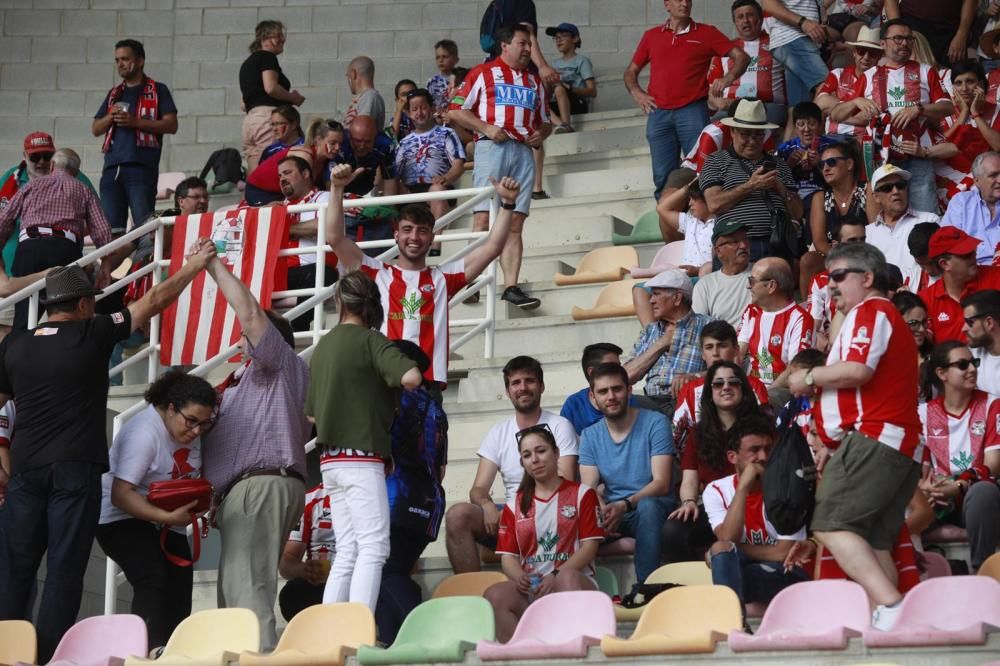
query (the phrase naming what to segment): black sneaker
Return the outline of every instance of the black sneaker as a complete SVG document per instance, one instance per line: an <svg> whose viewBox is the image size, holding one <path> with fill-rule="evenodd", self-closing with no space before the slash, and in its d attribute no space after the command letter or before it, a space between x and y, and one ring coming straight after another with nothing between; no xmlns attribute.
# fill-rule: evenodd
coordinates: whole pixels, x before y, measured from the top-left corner
<svg viewBox="0 0 1000 666"><path fill-rule="evenodd" d="M463 302L464 304L469 305L474 305L480 303L480 292L477 291L469 295Z"/></svg>
<svg viewBox="0 0 1000 666"><path fill-rule="evenodd" d="M543 200L551 198L544 190L540 191L533 191L531 195L531 200Z"/></svg>
<svg viewBox="0 0 1000 666"><path fill-rule="evenodd" d="M532 310L540 306L541 301L537 298L528 296L522 289L516 286L510 286L505 289L501 299L506 301L525 310Z"/></svg>

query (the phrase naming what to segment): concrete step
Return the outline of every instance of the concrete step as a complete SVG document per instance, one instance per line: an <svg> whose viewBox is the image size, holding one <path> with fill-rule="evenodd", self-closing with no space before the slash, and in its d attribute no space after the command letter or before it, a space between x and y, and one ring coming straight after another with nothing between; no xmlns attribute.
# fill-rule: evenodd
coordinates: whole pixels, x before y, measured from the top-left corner
<svg viewBox="0 0 1000 666"><path fill-rule="evenodd" d="M574 155L579 156L600 153L616 149L645 148L648 156L648 145L645 139L643 126L631 125L618 127L596 128L586 125L586 129L580 128L577 132L551 135L545 142L546 161Z"/></svg>

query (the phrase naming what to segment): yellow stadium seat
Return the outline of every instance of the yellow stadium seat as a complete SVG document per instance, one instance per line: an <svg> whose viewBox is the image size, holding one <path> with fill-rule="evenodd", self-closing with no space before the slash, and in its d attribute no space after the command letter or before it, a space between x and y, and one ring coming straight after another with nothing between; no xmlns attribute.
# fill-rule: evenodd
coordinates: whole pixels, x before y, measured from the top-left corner
<svg viewBox="0 0 1000 666"><path fill-rule="evenodd" d="M991 577L1000 582L1000 552L993 554L983 562L978 571L978 575Z"/></svg>
<svg viewBox="0 0 1000 666"><path fill-rule="evenodd" d="M434 590L432 598L437 598L457 596L482 596L488 588L495 584L504 582L508 579L505 574L495 571L483 571L452 575L441 581Z"/></svg>
<svg viewBox="0 0 1000 666"><path fill-rule="evenodd" d="M339 666L363 644L375 645L376 631L374 618L368 606L357 603L333 603L311 606L301 611L289 622L274 651L268 655L248 651L241 654L239 660L242 666Z"/></svg>
<svg viewBox="0 0 1000 666"><path fill-rule="evenodd" d="M37 657L37 641L35 629L31 623L23 620L0 621L0 664L13 664L20 662L34 664Z"/></svg>
<svg viewBox="0 0 1000 666"><path fill-rule="evenodd" d="M729 587L717 585L693 585L666 590L655 597L647 606L630 638L622 639L612 636L605 636L600 645L606 657L614 657L679 653L694 653L713 652L718 641L726 638L730 632L743 626L741 607L738 597Z"/></svg>
<svg viewBox="0 0 1000 666"><path fill-rule="evenodd" d="M635 309L632 299L632 289L639 281L629 279L611 283L604 287L599 294L593 307L589 308L573 307L571 313L573 320L578 321L626 316L635 316Z"/></svg>
<svg viewBox="0 0 1000 666"><path fill-rule="evenodd" d="M243 651L256 651L260 650L259 622L253 611L242 608L224 608L199 611L186 618L177 626L167 643L161 656L155 660L132 656L125 660L126 666L141 664L154 664L158 666L226 666L231 661L237 661Z"/></svg>
<svg viewBox="0 0 1000 666"><path fill-rule="evenodd" d="M648 576L645 583L654 584L673 583L683 585L712 585L711 569L702 561L672 563L661 566ZM629 609L616 603L614 607L616 620L620 622L634 622L638 621L647 605Z"/></svg>
<svg viewBox="0 0 1000 666"><path fill-rule="evenodd" d="M601 247L588 252L581 260L574 273L566 274L559 272L555 273L553 280L558 286L612 282L620 280L628 273L629 268L638 264L638 256L634 247L628 246L620 247Z"/></svg>

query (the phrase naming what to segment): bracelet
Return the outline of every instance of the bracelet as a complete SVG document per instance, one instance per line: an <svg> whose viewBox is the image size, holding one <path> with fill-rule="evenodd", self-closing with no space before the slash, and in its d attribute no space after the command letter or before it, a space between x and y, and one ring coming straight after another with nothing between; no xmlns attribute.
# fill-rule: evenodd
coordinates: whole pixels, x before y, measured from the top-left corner
<svg viewBox="0 0 1000 666"><path fill-rule="evenodd" d="M502 202L500 207L506 210L514 211L516 207L516 203L510 203Z"/></svg>
<svg viewBox="0 0 1000 666"><path fill-rule="evenodd" d="M682 505L688 503L696 504L696 500L688 498L689 499L682 499L681 502Z"/></svg>

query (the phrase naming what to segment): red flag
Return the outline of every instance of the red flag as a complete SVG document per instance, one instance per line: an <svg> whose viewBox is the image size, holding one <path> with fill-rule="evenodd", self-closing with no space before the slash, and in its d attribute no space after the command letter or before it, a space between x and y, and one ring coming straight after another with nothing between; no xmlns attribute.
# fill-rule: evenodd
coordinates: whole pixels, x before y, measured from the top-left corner
<svg viewBox="0 0 1000 666"><path fill-rule="evenodd" d="M220 260L246 285L264 308L270 307L276 261L286 223L286 207L269 207L265 208L245 208L196 216L179 216L175 221L169 274L174 274L182 265L186 251L198 238L209 237L215 242ZM200 364L216 355L223 349L237 342L242 331L234 312L208 274L202 271L163 314L160 362L164 365L183 365Z"/></svg>

